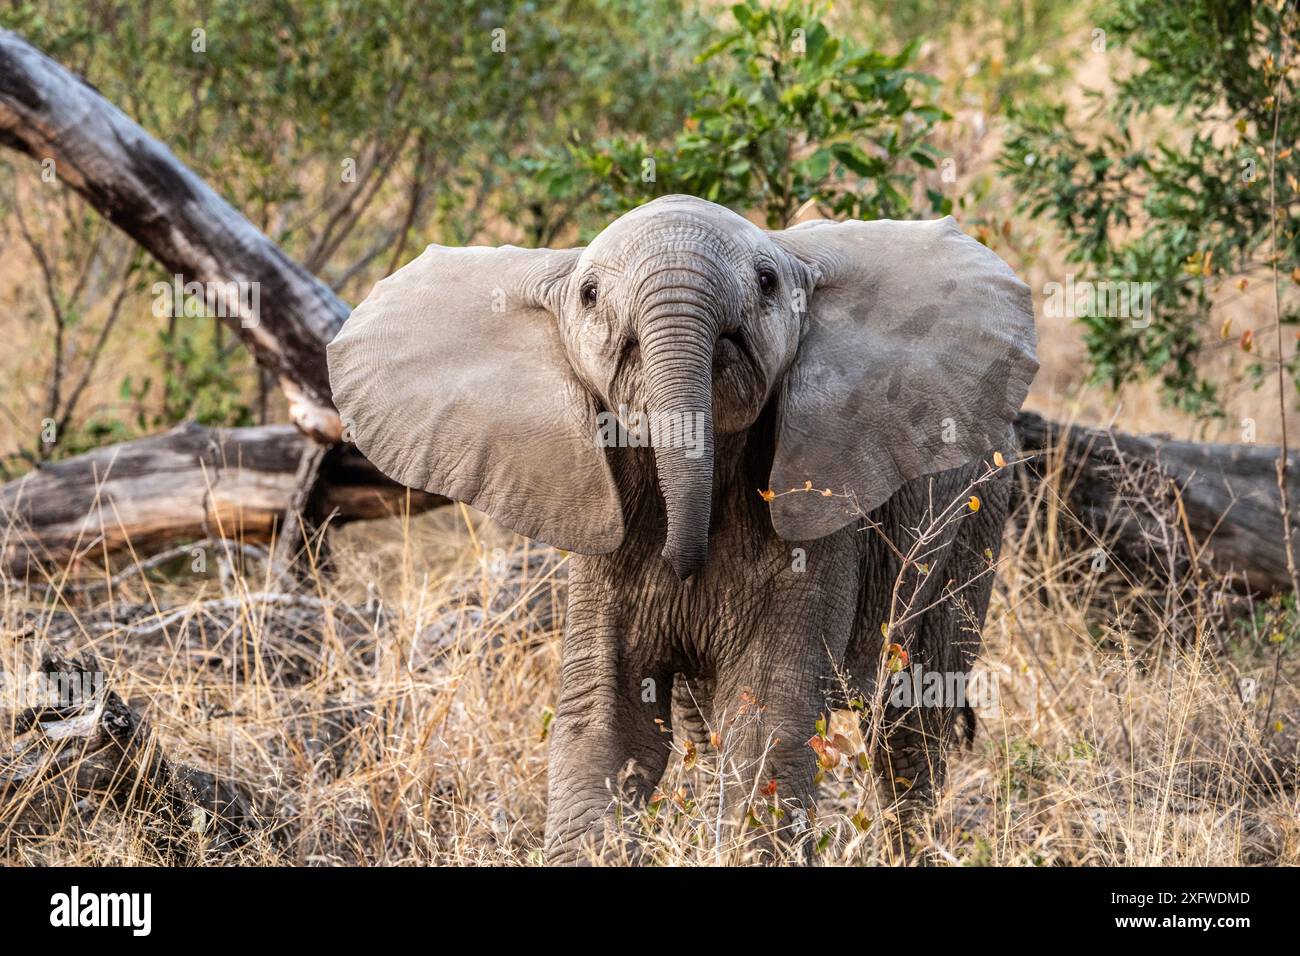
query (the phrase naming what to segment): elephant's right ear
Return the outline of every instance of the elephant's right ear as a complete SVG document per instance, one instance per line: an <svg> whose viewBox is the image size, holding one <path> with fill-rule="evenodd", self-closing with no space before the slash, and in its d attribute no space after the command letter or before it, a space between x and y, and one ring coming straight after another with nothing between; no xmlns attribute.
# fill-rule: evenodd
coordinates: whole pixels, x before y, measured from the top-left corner
<svg viewBox="0 0 1300 956"><path fill-rule="evenodd" d="M527 250L509 246L454 248L430 245L423 254L375 286L327 348L332 395L352 441L378 469L402 484L468 503L514 531L567 550L596 554L615 550L624 535L619 495L598 440L595 401L574 375L562 349L554 315L581 250Z"/></svg>
<svg viewBox="0 0 1300 956"><path fill-rule="evenodd" d="M807 486L832 491L830 496L807 494L779 495L772 503L773 528L786 540L812 540L829 534L887 501L907 481L965 464L1000 446L1023 401L1038 367L1031 291L994 252L963 233L949 217L934 221L816 222L772 234L773 241L804 263L817 278L809 301L807 330L783 386L778 433L769 488L779 491Z"/></svg>

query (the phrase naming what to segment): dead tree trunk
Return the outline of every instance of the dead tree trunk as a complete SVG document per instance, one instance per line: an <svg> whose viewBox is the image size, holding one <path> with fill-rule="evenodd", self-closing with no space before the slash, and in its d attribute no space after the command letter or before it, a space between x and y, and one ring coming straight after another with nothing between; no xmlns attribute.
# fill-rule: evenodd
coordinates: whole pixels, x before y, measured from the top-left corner
<svg viewBox="0 0 1300 956"><path fill-rule="evenodd" d="M1075 548L1098 552L1107 563L1120 567L1137 580L1159 580L1168 587L1201 570L1238 576L1237 589L1276 594L1290 589L1275 466L1280 450L1274 446L1193 443L1091 428L1061 426L1026 411L1015 422L1023 451L1032 455L1026 473L1030 480L1025 494L1052 494L1073 520L1073 526L1058 525L1051 530ZM1289 486L1292 500L1300 500L1300 452L1289 456ZM1293 535L1293 546L1300 553L1300 536Z"/></svg>
<svg viewBox="0 0 1300 956"><path fill-rule="evenodd" d="M0 142L42 163L51 162L56 175L184 282L200 282L210 289L224 321L242 339L260 365L274 373L289 399L292 421L306 433L327 444L338 442L342 429L332 402L323 347L341 327L351 309L266 237L167 149L83 80L11 32L0 29ZM236 283L250 283L248 296L239 296ZM256 310L251 312L252 290L256 290Z"/></svg>
<svg viewBox="0 0 1300 956"><path fill-rule="evenodd" d="M5 570L13 576L131 547L145 551L176 541L215 538L268 542L277 532L300 491L300 466L319 446L289 424L219 430L186 423L160 435L109 446L44 466L0 488L0 535ZM408 506L417 511L445 503L443 498L405 489L384 478L351 446L341 446L325 459L318 489L307 504L309 522L342 522L400 514Z"/></svg>
<svg viewBox="0 0 1300 956"><path fill-rule="evenodd" d="M1075 550L1101 550L1107 561L1140 578L1182 579L1198 570L1239 575L1239 587L1266 594L1289 589L1274 467L1278 449L1268 446L1197 444L1054 423L1024 412L1015 423L1025 454L1026 495L1050 495L1070 520L1045 528ZM300 469L315 445L289 424L237 429L207 429L190 423L161 435L110 446L45 466L0 488L4 564L10 574L124 548L151 549L175 541L216 536L266 542L276 533L300 488ZM385 479L351 446L339 446L323 459L317 490L305 508L307 521L341 523L428 509L448 502L437 496L405 489ZM1300 454L1292 453L1292 494L1300 499Z"/></svg>

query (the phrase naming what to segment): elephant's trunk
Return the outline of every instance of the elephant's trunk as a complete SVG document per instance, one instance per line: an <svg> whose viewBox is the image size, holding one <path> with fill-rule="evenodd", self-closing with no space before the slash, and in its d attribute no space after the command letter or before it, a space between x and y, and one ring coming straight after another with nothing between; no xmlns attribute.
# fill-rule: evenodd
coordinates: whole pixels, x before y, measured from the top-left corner
<svg viewBox="0 0 1300 956"><path fill-rule="evenodd" d="M701 568L707 555L713 481L714 450L712 400L712 367L718 327L715 305L702 293L679 284L647 298L648 307L642 319L640 341L649 416L660 490L665 502L667 521L666 541L662 554L680 580L685 580Z"/></svg>

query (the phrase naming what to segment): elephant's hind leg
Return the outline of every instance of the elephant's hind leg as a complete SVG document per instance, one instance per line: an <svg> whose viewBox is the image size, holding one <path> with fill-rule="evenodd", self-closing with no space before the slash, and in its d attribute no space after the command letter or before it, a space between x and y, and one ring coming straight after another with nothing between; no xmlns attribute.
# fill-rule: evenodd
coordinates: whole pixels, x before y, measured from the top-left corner
<svg viewBox="0 0 1300 956"><path fill-rule="evenodd" d="M710 677L688 677L679 673L674 676L672 695L672 721L674 730L685 740L689 740L702 750L711 744L712 705L715 681Z"/></svg>
<svg viewBox="0 0 1300 956"><path fill-rule="evenodd" d="M877 754L876 765L883 804L891 810L890 850L898 862L912 862L917 858L918 832L930 816L946 777L947 750L954 741L955 710L947 707L918 707L907 709L887 708L885 717L886 727L884 746Z"/></svg>
<svg viewBox="0 0 1300 956"><path fill-rule="evenodd" d="M980 487L987 507L963 521L939 570L948 590L916 621L914 630L899 639L909 654L911 667L886 686L885 746L876 761L884 797L896 813L895 849L902 849L904 860L910 858L918 828L931 813L945 780L949 748L973 737L975 722L968 676L979 652L1008 503L1009 483L1003 476ZM911 692L900 701L895 694L901 680Z"/></svg>
<svg viewBox="0 0 1300 956"><path fill-rule="evenodd" d="M716 819L721 806L720 757L715 747L713 701L716 683L714 677L690 677L678 672L674 677L672 697L672 717L674 734L680 747L694 747L696 768L691 783L692 795L704 819Z"/></svg>

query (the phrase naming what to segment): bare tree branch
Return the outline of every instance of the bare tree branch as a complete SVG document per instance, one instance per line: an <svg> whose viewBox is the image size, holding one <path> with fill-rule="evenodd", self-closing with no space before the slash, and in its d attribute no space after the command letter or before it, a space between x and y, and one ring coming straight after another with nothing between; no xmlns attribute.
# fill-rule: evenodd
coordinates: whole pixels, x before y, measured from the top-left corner
<svg viewBox="0 0 1300 956"><path fill-rule="evenodd" d="M274 372L289 398L291 415L298 427L326 442L338 441L342 428L332 405L323 345L338 331L350 310L333 292L298 265L162 145L88 84L11 32L0 30L0 143L40 160L53 160L57 175L96 209L143 246L171 272L222 290L235 282L256 283L260 308L255 316L242 304L229 302L222 320L248 345L258 363Z"/></svg>

